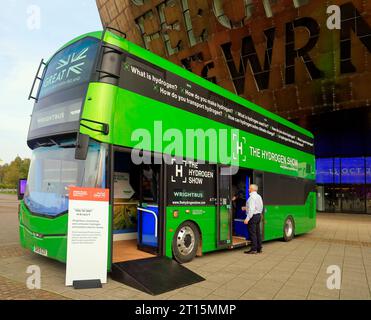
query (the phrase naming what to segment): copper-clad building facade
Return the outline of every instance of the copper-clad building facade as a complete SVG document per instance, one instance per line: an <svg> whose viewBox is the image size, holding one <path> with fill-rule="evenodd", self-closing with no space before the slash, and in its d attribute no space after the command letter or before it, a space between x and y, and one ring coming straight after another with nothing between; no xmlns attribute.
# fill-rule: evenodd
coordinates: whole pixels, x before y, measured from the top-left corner
<svg viewBox="0 0 371 320"><path fill-rule="evenodd" d="M96 0L103 23L119 29L127 34L128 39L261 106L311 130L316 135L316 154L318 161L319 209L329 211L371 212L371 5L371 1L362 0L179 0ZM340 9L340 26L333 18L333 11Z"/></svg>

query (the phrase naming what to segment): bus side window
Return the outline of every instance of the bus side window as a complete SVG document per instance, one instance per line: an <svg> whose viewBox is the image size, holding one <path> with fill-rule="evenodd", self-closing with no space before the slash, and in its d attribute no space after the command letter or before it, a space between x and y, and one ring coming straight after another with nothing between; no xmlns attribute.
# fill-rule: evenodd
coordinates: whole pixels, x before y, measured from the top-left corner
<svg viewBox="0 0 371 320"><path fill-rule="evenodd" d="M159 168L156 166L149 165L145 165L143 168L142 175L142 193L143 201L145 201L157 203L159 198Z"/></svg>

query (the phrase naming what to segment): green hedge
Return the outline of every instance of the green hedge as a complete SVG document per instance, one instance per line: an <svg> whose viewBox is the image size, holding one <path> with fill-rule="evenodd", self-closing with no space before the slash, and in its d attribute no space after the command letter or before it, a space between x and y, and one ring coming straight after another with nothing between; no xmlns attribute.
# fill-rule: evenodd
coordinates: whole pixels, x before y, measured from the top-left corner
<svg viewBox="0 0 371 320"><path fill-rule="evenodd" d="M15 187L13 185L1 184L0 185L0 189L15 189Z"/></svg>

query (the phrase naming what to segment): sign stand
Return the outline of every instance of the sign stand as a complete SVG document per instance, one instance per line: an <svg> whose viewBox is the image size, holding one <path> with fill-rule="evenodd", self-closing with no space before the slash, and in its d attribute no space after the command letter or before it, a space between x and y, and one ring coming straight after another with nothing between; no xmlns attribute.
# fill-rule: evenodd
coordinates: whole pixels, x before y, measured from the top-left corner
<svg viewBox="0 0 371 320"><path fill-rule="evenodd" d="M69 206L68 225L67 248L66 279L65 286L72 286L76 289L98 288L102 288L102 283L107 283L107 273L109 226L109 189L75 187L71 187L69 191Z"/></svg>
<svg viewBox="0 0 371 320"><path fill-rule="evenodd" d="M101 279L95 279L93 280L75 280L73 281L73 285L74 289L85 289L98 288L102 288L102 284L100 280Z"/></svg>

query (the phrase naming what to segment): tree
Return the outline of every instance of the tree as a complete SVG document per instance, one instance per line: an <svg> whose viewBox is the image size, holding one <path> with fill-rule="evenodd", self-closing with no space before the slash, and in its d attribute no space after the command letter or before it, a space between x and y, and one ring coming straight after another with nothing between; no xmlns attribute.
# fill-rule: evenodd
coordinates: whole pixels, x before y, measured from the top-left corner
<svg viewBox="0 0 371 320"><path fill-rule="evenodd" d="M30 159L24 158L26 159L23 159L18 156L9 164L6 164L2 166L0 166L0 184L6 185L12 188L16 188L19 179L23 178L27 178L30 163Z"/></svg>

